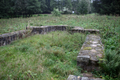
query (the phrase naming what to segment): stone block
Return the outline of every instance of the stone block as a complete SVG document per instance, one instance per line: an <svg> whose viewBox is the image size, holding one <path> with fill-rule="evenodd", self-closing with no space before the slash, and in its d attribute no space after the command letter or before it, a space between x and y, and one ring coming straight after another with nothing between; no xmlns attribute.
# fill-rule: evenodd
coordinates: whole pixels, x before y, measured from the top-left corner
<svg viewBox="0 0 120 80"><path fill-rule="evenodd" d="M82 62L89 63L90 57L89 55L85 55L81 56L77 56L77 60L78 62Z"/></svg>
<svg viewBox="0 0 120 80"><path fill-rule="evenodd" d="M69 80L80 80L81 77L80 76L68 75L70 76L66 79Z"/></svg>
<svg viewBox="0 0 120 80"><path fill-rule="evenodd" d="M69 75L70 76L66 79L69 80L104 80L100 78L96 78L92 76L94 75L88 73L84 73L82 74L83 76L82 78L81 76Z"/></svg>
<svg viewBox="0 0 120 80"><path fill-rule="evenodd" d="M81 80L91 80L87 77L82 77Z"/></svg>
<svg viewBox="0 0 120 80"><path fill-rule="evenodd" d="M96 80L103 80L105 79L98 78L93 79Z"/></svg>

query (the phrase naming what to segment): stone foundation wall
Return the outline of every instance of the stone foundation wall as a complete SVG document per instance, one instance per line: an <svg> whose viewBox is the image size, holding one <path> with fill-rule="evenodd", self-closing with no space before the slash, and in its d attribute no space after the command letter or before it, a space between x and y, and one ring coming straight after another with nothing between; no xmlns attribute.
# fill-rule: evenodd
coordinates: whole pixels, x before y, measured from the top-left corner
<svg viewBox="0 0 120 80"><path fill-rule="evenodd" d="M8 33L0 35L0 46L4 46L11 43L13 41L20 39L24 37L27 37L30 32L29 30L20 30L22 31L11 32L13 33Z"/></svg>
<svg viewBox="0 0 120 80"><path fill-rule="evenodd" d="M66 31L66 28L69 26L46 26L36 27L32 26L34 27L29 27L32 28L32 33L36 33L43 34L53 31Z"/></svg>
<svg viewBox="0 0 120 80"><path fill-rule="evenodd" d="M26 30L16 31L17 32L8 33L0 35L0 46L3 46L9 44L13 41L18 40L16 39L20 39L26 36L33 34L45 34L52 31L68 31L68 30L73 33L78 32L83 32L98 33L99 31L100 30L95 30L89 29L87 30L83 28L79 27L75 27L71 29L71 27L67 26L29 26L31 27L26 27Z"/></svg>
<svg viewBox="0 0 120 80"><path fill-rule="evenodd" d="M101 59L104 55L103 56L104 48L101 42L100 36L95 33L100 33L99 32L99 30L91 29L86 29L79 27L74 27L74 28L66 26L39 26L41 27L35 26L29 26L31 27L26 27L26 30L16 31L17 32L8 33L0 35L0 46L4 46L11 43L13 41L29 36L32 34L45 34L52 31L69 31L73 33L79 32L80 33L93 33L95 34L92 34L88 35L80 51L80 52L77 57L77 65L81 67L82 68L86 71L99 70L99 66L98 63L99 59ZM91 80L90 78L86 77L87 76L83 77L78 76L70 75L67 80ZM103 79L99 79L95 78L97 79L91 79L93 80L101 80Z"/></svg>
<svg viewBox="0 0 120 80"><path fill-rule="evenodd" d="M69 30L71 33L77 33L75 32L84 33L95 33L93 34L99 33L99 30L93 29L85 29L81 27L75 27L71 28L69 26L40 26L42 27L34 26L29 26L31 27L27 27L27 29L32 29L32 32L35 33L43 34L48 32L60 30L58 31L64 31ZM70 30L68 29L70 28L71 29Z"/></svg>
<svg viewBox="0 0 120 80"><path fill-rule="evenodd" d="M104 54L104 48L102 42L101 44L101 39L99 35L93 34L89 34L91 35L88 35L79 53L77 57L77 65L83 68L83 70L91 71L94 70L99 70L99 66L98 63L99 59L100 59L104 56L103 52Z"/></svg>
<svg viewBox="0 0 120 80"><path fill-rule="evenodd" d="M76 27L71 30L73 34L74 33L76 32L83 33L91 33L95 34L99 33L99 30L93 29L86 29L78 27Z"/></svg>

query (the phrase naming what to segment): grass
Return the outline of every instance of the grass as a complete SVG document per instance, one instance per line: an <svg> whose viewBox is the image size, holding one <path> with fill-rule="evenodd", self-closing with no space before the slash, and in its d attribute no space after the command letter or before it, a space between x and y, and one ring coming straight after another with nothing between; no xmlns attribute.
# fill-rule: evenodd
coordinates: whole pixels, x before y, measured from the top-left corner
<svg viewBox="0 0 120 80"><path fill-rule="evenodd" d="M19 30L26 29L26 27L28 24L29 21L30 23L30 25L38 26L45 25L43 26L48 25L61 25L76 26L80 26L86 28L98 29L102 27L107 27L108 25L111 29L111 27L115 28L113 27L118 27L120 23L119 24L120 18L120 17L110 16L105 16L107 15L102 16L96 15L95 14L89 15L61 15L61 17L57 17L50 15L48 15L44 14L39 16L35 15L33 17L25 18L16 18L4 19L0 19L0 34L11 32Z"/></svg>
<svg viewBox="0 0 120 80"><path fill-rule="evenodd" d="M50 80L48 79L55 80L65 80L68 76L68 74L76 74L74 75L80 74L80 72L76 65L76 57L84 40L84 38L78 37L76 36L83 36L78 34L71 35L67 33L55 32L56 33L52 33L45 35L38 35L30 37L29 38L17 41L8 46L0 47L0 78L3 79L19 79L17 78L24 79L35 79L40 80L38 79L45 80ZM33 17L25 18L16 18L4 19L0 19L0 34L26 29L29 21L31 26L39 26L44 25L42 26L51 25L61 25L76 26L80 26L87 29L99 29L100 31L100 35L102 39L102 43L104 44L105 49L104 53L106 50L110 50L108 52L112 54L114 50L116 52L115 56L119 56L120 52L120 17L94 14L82 15L61 15L60 17L56 17L49 14L40 14L39 16L35 15ZM111 77L112 79L115 77L105 73L104 71L102 74L106 74L104 76L110 79ZM110 68L108 67L110 60L105 66L106 68ZM104 60L107 61L106 57ZM114 71L113 70L113 73L114 75Z"/></svg>
<svg viewBox="0 0 120 80"><path fill-rule="evenodd" d="M120 54L116 54L118 53L114 50L107 49L106 51L105 49L105 56L102 61L102 58L101 61L103 62L98 65L102 68L100 71L95 71L92 73L94 73L96 77L100 77L100 75L103 79L108 80L119 80L120 78Z"/></svg>
<svg viewBox="0 0 120 80"><path fill-rule="evenodd" d="M27 39L18 40L9 45L1 47L0 48L0 79L3 80L43 80L66 80L69 74L79 75L81 73L81 69L77 67L77 63L76 58L83 43L86 35L77 33L71 35L70 33L66 32L62 32L56 31L58 32L52 32L48 34L42 35L37 35L26 38Z"/></svg>

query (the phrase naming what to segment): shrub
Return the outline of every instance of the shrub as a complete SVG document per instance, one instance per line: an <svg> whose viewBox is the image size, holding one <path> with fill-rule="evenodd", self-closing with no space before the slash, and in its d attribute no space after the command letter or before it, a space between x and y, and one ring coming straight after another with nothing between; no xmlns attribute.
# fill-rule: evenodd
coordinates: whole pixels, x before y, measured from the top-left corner
<svg viewBox="0 0 120 80"><path fill-rule="evenodd" d="M42 14L38 14L38 16L42 16Z"/></svg>
<svg viewBox="0 0 120 80"><path fill-rule="evenodd" d="M52 11L52 15L55 16L61 16L61 12L57 9L55 9Z"/></svg>

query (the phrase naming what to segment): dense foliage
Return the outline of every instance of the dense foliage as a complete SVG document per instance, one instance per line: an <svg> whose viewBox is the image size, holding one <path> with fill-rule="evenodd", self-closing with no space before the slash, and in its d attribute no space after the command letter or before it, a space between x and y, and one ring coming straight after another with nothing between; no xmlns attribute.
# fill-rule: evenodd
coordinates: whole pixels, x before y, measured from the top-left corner
<svg viewBox="0 0 120 80"><path fill-rule="evenodd" d="M67 9L66 11L70 13L71 13L73 9L77 14L77 12L78 6L82 12L80 13L85 14L87 14L85 13L89 11L88 10L87 8L89 7L86 8L87 5L91 3L89 3L87 4L83 2L84 1L82 0L82 2L82 3L81 2L81 1L78 0L71 0L73 1L69 0L0 0L0 18L5 18L14 17L18 17L22 15L23 17L32 16L33 14L46 13L52 13L50 12L54 10L54 8L56 8L60 10L58 11L63 11L63 13L65 8ZM84 3L83 6L79 6L80 4L82 4L83 3ZM87 1L88 3L89 0L85 0L85 1ZM85 5L85 8L82 8L84 7ZM83 11L84 9L86 10L84 11Z"/></svg>
<svg viewBox="0 0 120 80"><path fill-rule="evenodd" d="M64 13L71 13L73 11L78 14L85 14L93 12L103 14L111 14L116 15L120 14L120 1L118 0L94 0L92 4L90 1L92 0L0 0L0 18L1 18L18 17L22 15L23 17L32 16L34 14L47 13L51 13L54 9L55 8L59 9L59 11L62 11Z"/></svg>
<svg viewBox="0 0 120 80"><path fill-rule="evenodd" d="M89 13L89 9L90 11L89 6L90 8L89 3L90 3L89 0L82 0L78 3L77 10L77 14L85 14Z"/></svg>
<svg viewBox="0 0 120 80"><path fill-rule="evenodd" d="M101 14L120 14L120 0L101 0L102 5L101 6Z"/></svg>
<svg viewBox="0 0 120 80"><path fill-rule="evenodd" d="M109 15L110 14L114 15L118 14L116 15L120 14L120 0L95 0L94 2L93 0L93 5L95 9L95 12L102 14L106 14Z"/></svg>
<svg viewBox="0 0 120 80"><path fill-rule="evenodd" d="M32 14L39 13L41 11L40 6L40 2L37 0L0 0L0 6L1 4L0 9L0 18L7 17L16 17L22 15L24 16L22 17L27 16L31 16Z"/></svg>

